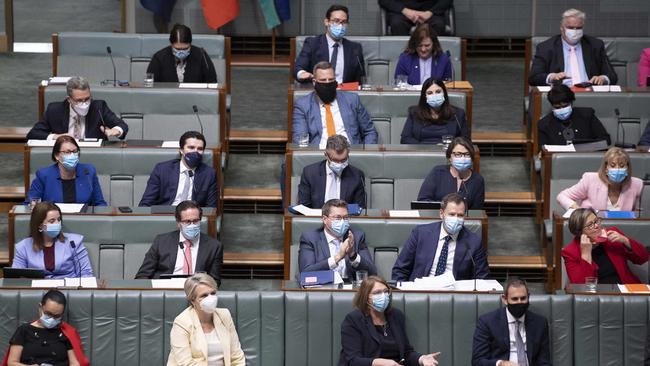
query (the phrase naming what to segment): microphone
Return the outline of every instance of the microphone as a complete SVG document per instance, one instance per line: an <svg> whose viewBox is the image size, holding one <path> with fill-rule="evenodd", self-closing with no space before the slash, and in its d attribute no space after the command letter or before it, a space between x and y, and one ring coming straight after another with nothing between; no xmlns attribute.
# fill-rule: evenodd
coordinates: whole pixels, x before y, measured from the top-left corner
<svg viewBox="0 0 650 366"><path fill-rule="evenodd" d="M368 214L368 203L367 194L365 188L365 183L363 175L359 175L359 181L361 184L363 191L363 201L364 205L365 215L366 217Z"/></svg>
<svg viewBox="0 0 650 366"><path fill-rule="evenodd" d="M473 280L474 278L473 291L476 292L477 290L477 286L476 263L470 250L469 245L467 245L468 253L472 262L473 268Z"/></svg>
<svg viewBox="0 0 650 366"><path fill-rule="evenodd" d="M198 122L200 126L201 133L203 136L203 127L202 122L199 115L198 111L198 107L195 105L192 106L192 107L195 114L197 118Z"/></svg>
<svg viewBox="0 0 650 366"><path fill-rule="evenodd" d="M449 59L449 60L451 67L451 84L452 82L451 88L455 88L455 69L452 60L451 52L448 50L445 51Z"/></svg>
<svg viewBox="0 0 650 366"><path fill-rule="evenodd" d="M200 47L202 56L203 59L205 64L208 71L210 70L209 64L206 57L206 52L203 47Z"/></svg>
<svg viewBox="0 0 650 366"><path fill-rule="evenodd" d="M110 46L107 46L106 49L111 61L113 69L113 86L115 87L117 86L116 81L116 68L112 54L112 51Z"/></svg>
<svg viewBox="0 0 650 366"><path fill-rule="evenodd" d="M454 112L454 117L458 128L459 133L459 137L460 136L466 137L462 135L462 129L456 114L454 110L452 108L453 114Z"/></svg>
<svg viewBox="0 0 650 366"><path fill-rule="evenodd" d="M179 246L182 251L184 260L189 270L189 272L192 272L192 270L191 266L190 266L186 256L184 250L185 247L183 242L179 242ZM192 175L191 170L190 172L190 178Z"/></svg>
<svg viewBox="0 0 650 366"><path fill-rule="evenodd" d="M624 124L633 123L637 123L636 120L629 118L621 118L619 109L615 107L614 111L617 119L617 131L616 142L615 146L625 149L628 148L633 148L636 146L633 144L628 144L624 141L626 140L625 135L625 129ZM622 142L619 142L619 133L622 129Z"/></svg>
<svg viewBox="0 0 650 366"><path fill-rule="evenodd" d="M78 272L79 285L78 288L81 288L81 281L82 273L81 264L78 257L76 244L74 241L70 241L70 245L73 250L73 256L76 260L77 264ZM73 263L74 265L74 261L73 259Z"/></svg>
<svg viewBox="0 0 650 366"><path fill-rule="evenodd" d="M366 76L366 73L365 68L363 64L360 60L360 58L358 54L355 49L355 55L359 66L361 70L362 74L361 76Z"/></svg>

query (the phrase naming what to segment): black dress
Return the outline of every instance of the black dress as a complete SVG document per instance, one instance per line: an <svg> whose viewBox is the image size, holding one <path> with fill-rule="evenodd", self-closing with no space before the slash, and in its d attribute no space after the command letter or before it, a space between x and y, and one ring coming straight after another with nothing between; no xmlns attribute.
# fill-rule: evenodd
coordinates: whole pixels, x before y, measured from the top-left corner
<svg viewBox="0 0 650 366"><path fill-rule="evenodd" d="M18 327L10 341L10 345L18 345L23 347L20 359L20 362L26 364L37 364L48 363L57 366L66 366L69 364L68 355L68 351L73 349L69 339L64 335L59 327L51 329L39 328L27 323Z"/></svg>

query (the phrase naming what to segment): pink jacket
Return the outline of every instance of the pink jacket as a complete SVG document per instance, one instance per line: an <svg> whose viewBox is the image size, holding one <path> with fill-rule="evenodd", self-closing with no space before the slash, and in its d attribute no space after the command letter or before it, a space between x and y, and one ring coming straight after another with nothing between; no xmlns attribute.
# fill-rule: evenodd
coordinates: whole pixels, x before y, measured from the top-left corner
<svg viewBox="0 0 650 366"><path fill-rule="evenodd" d="M564 190L558 194L557 201L564 209L568 209L574 202L578 202L581 208L586 208L590 207L596 210L607 210L608 196L608 185L601 180L596 172L588 172L583 174L581 180L575 185ZM619 196L617 204L622 211L631 211L637 208L640 193L643 187L642 180L633 176L630 183L624 186Z"/></svg>
<svg viewBox="0 0 650 366"><path fill-rule="evenodd" d="M640 60L638 66L638 80L637 82L638 86L647 86L646 83L647 78L650 74L650 48L646 48L641 51Z"/></svg>

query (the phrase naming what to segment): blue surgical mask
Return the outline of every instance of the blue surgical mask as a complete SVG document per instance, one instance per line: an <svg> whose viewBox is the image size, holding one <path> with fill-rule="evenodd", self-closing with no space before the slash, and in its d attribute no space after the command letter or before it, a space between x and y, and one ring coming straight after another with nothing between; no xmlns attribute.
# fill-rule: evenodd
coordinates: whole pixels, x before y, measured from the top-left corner
<svg viewBox="0 0 650 366"><path fill-rule="evenodd" d="M574 45L580 42L580 41L583 36L583 30L581 29L565 29L565 34L569 44Z"/></svg>
<svg viewBox="0 0 650 366"><path fill-rule="evenodd" d="M438 108L442 106L445 101L444 94L440 93L438 94L431 94L426 96L426 101L429 106L433 108Z"/></svg>
<svg viewBox="0 0 650 366"><path fill-rule="evenodd" d="M331 226L330 230L334 233L337 238L342 238L349 229L349 220L345 220L341 219L342 220L331 220Z"/></svg>
<svg viewBox="0 0 650 366"><path fill-rule="evenodd" d="M200 165L202 161L202 154L198 152L194 151L195 152L186 153L185 156L185 162L189 168L193 169Z"/></svg>
<svg viewBox="0 0 650 366"><path fill-rule="evenodd" d="M330 168L337 176L341 176L342 171L349 165L348 161L347 160L345 161L340 163L329 161L328 162Z"/></svg>
<svg viewBox="0 0 650 366"><path fill-rule="evenodd" d="M199 235L200 231L200 224L182 224L181 227L182 232L183 236L187 239L193 239L197 237Z"/></svg>
<svg viewBox="0 0 650 366"><path fill-rule="evenodd" d="M390 295L387 293L384 293L380 294L372 295L372 303L371 305L373 309L379 312L383 312L387 309L390 304Z"/></svg>
<svg viewBox="0 0 650 366"><path fill-rule="evenodd" d="M45 232L50 238L54 238L58 237L61 231L62 226L60 222L56 223L50 223L46 224L46 228Z"/></svg>
<svg viewBox="0 0 650 366"><path fill-rule="evenodd" d="M471 158L467 157L468 158L452 158L451 161L452 166L457 170L461 172L471 168L472 166L472 162Z"/></svg>
<svg viewBox="0 0 650 366"><path fill-rule="evenodd" d="M64 154L62 160L61 164L67 169L70 170L75 169L79 161L79 154L77 153L71 153L67 154Z"/></svg>
<svg viewBox="0 0 650 366"><path fill-rule="evenodd" d="M44 327L48 329L56 328L60 323L61 321L60 319L56 319L43 314L39 319L39 320Z"/></svg>
<svg viewBox="0 0 650 366"><path fill-rule="evenodd" d="M463 227L464 222L464 218L453 216L445 216L443 221L446 232L453 235L458 233L459 232L460 232Z"/></svg>
<svg viewBox="0 0 650 366"><path fill-rule="evenodd" d="M572 107L570 104L569 106L562 108L554 109L553 112L554 116L559 119L564 121L565 120L566 120L571 116L572 112Z"/></svg>
<svg viewBox="0 0 650 366"><path fill-rule="evenodd" d="M627 176L627 170L626 168L616 169L609 168L607 172L608 177L611 182L616 183L621 183Z"/></svg>
<svg viewBox="0 0 650 366"><path fill-rule="evenodd" d="M174 55L177 59L182 60L186 59L189 55L190 53L190 49L184 50L178 50L172 47L172 51Z"/></svg>
<svg viewBox="0 0 650 366"><path fill-rule="evenodd" d="M329 30L330 34L335 40L339 40L345 36L346 32L347 26L340 24L330 24L329 26Z"/></svg>

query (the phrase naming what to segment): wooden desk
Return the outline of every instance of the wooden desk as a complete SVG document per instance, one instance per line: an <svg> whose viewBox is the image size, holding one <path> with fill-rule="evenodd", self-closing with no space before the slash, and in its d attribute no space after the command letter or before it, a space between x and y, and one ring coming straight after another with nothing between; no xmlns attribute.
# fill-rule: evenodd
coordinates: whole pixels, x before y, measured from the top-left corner
<svg viewBox="0 0 650 366"><path fill-rule="evenodd" d="M586 285L582 284L568 284L565 290L566 294L577 295L600 295L623 296L650 296L650 293L631 293L621 292L617 284L598 284L595 292L587 289Z"/></svg>

